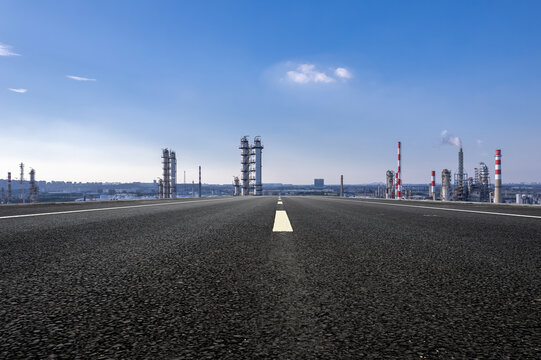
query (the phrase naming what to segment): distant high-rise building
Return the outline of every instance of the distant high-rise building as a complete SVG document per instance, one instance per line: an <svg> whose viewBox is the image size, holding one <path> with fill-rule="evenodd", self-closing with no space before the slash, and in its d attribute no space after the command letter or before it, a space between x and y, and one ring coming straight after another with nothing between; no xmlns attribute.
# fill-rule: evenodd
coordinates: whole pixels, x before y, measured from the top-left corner
<svg viewBox="0 0 541 360"><path fill-rule="evenodd" d="M317 188L323 188L325 186L324 183L324 179L320 179L322 178L318 179L314 179L314 187Z"/></svg>

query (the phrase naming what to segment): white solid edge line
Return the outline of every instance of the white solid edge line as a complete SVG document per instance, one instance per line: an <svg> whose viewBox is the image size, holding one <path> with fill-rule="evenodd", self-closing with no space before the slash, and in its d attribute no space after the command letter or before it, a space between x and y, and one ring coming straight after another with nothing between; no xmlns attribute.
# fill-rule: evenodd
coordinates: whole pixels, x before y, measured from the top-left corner
<svg viewBox="0 0 541 360"><path fill-rule="evenodd" d="M273 232L293 232L293 230L286 212L285 210L277 210L276 212L274 224L273 228Z"/></svg>
<svg viewBox="0 0 541 360"><path fill-rule="evenodd" d="M86 209L76 210L71 210L55 212L40 213L28 214L1 216L0 219L6 219L27 217L44 216L51 215L66 214L88 212L101 211L123 209L159 206L173 205L177 205L202 202L222 201L227 199L210 199L208 200L196 200L188 201L170 202L154 204L133 205L129 206L123 206L103 208Z"/></svg>
<svg viewBox="0 0 541 360"><path fill-rule="evenodd" d="M506 213L492 212L472 210L445 208L428 206L414 205L403 204L385 203L374 201L365 201L361 200L361 202L377 204L384 205L396 206L409 207L440 210L449 211L463 212L474 213L494 215L506 216L521 217L541 219L541 216L530 215L516 214ZM351 202L351 200L341 199L337 199L340 200Z"/></svg>

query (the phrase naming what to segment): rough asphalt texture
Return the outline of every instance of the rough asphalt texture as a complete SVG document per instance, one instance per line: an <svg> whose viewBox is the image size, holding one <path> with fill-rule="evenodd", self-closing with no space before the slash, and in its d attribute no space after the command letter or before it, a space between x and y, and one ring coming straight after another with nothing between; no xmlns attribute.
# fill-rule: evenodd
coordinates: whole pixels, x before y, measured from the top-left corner
<svg viewBox="0 0 541 360"><path fill-rule="evenodd" d="M541 358L541 219L487 215L385 205L362 200L286 197L283 205L276 205L276 197L173 202L160 206L0 220L0 358L228 358L232 359L277 358L289 359L332 358L465 358L526 359ZM0 216L27 213L89 208L87 204L63 205L1 207ZM276 209L287 210L294 233L271 233ZM541 215L541 209L499 206L475 209ZM126 202L119 205L152 204L156 202ZM470 205L453 204L452 207L471 209ZM90 205L105 208L112 203ZM428 204L405 201L399 204Z"/></svg>

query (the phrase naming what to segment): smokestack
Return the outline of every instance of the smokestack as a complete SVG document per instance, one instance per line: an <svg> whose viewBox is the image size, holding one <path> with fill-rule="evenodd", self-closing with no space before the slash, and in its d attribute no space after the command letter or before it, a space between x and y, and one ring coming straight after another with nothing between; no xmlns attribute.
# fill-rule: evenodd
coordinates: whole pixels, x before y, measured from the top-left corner
<svg viewBox="0 0 541 360"><path fill-rule="evenodd" d="M502 150L498 149L495 154L495 182L494 199L494 203L502 203L501 188L502 181L501 174L501 151Z"/></svg>
<svg viewBox="0 0 541 360"><path fill-rule="evenodd" d="M8 205L11 201L12 197L12 185L11 172L8 172L8 180L7 201Z"/></svg>
<svg viewBox="0 0 541 360"><path fill-rule="evenodd" d="M402 192L401 171L401 143L399 140L398 145L398 159L396 177L396 184L395 189L396 187L396 199L402 199Z"/></svg>
<svg viewBox="0 0 541 360"><path fill-rule="evenodd" d="M435 172L433 169L431 172L431 180L430 195L434 201L435 199L436 201L435 186Z"/></svg>
<svg viewBox="0 0 541 360"><path fill-rule="evenodd" d="M342 194L344 194L343 179L343 175L341 175L340 184L340 197L341 197L345 196Z"/></svg>
<svg viewBox="0 0 541 360"><path fill-rule="evenodd" d="M22 163L20 163L20 181L19 198L19 202L20 204L24 203L24 193L23 188L24 170L24 164Z"/></svg>
<svg viewBox="0 0 541 360"><path fill-rule="evenodd" d="M463 151L462 147L459 148L458 159L458 173L459 181L462 182L464 178L463 156Z"/></svg>
<svg viewBox="0 0 541 360"><path fill-rule="evenodd" d="M201 199L202 195L202 190L201 175L201 166L199 166L199 196Z"/></svg>

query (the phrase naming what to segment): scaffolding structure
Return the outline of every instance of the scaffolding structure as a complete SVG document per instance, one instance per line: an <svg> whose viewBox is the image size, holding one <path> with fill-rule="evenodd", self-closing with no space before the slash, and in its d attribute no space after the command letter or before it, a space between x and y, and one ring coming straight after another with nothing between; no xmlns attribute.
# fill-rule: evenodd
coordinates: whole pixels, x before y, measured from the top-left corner
<svg viewBox="0 0 541 360"><path fill-rule="evenodd" d="M256 136L250 150L250 192L255 196L262 196L262 163L261 159L263 146L262 146L260 137Z"/></svg>
<svg viewBox="0 0 541 360"><path fill-rule="evenodd" d="M250 147L249 143L248 136L243 136L240 141L241 159L241 196L245 196L249 195L250 186L249 182L250 168Z"/></svg>
<svg viewBox="0 0 541 360"><path fill-rule="evenodd" d="M455 174L454 179L454 201L468 201L468 175L464 172L463 157L463 150L461 146L458 155L458 170Z"/></svg>
<svg viewBox="0 0 541 360"><path fill-rule="evenodd" d="M159 198L177 198L177 167L176 152L167 148L162 150L162 174L161 185L158 190Z"/></svg>
<svg viewBox="0 0 541 360"><path fill-rule="evenodd" d="M170 161L169 160L170 172L170 198L176 198L177 196L177 167L176 152L172 150L171 150L169 155Z"/></svg>
<svg viewBox="0 0 541 360"><path fill-rule="evenodd" d="M478 167L474 168L474 178L469 178L471 179L471 183L469 187L470 200L474 201L485 202L490 202L490 179L488 166L484 162L480 162Z"/></svg>

